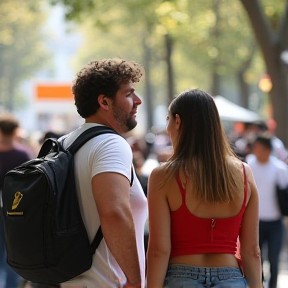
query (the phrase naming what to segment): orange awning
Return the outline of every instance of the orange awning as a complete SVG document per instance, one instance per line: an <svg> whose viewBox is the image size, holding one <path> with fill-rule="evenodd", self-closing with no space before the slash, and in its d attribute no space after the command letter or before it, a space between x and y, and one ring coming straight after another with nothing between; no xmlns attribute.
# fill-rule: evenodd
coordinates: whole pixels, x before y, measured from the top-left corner
<svg viewBox="0 0 288 288"><path fill-rule="evenodd" d="M36 86L36 99L39 100L74 100L74 97L72 93L71 86L72 85L60 85L62 84L57 85L53 84L54 85L44 84L39 84L37 85Z"/></svg>

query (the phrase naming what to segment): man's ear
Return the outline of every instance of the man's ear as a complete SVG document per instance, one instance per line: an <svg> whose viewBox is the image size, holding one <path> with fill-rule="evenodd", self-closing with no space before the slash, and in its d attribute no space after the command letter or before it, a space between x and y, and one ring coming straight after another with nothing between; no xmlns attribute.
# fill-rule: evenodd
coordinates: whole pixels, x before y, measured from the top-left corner
<svg viewBox="0 0 288 288"><path fill-rule="evenodd" d="M108 100L106 96L104 94L100 94L98 97L98 101L100 108L101 106L104 110L108 110L109 108L108 104Z"/></svg>
<svg viewBox="0 0 288 288"><path fill-rule="evenodd" d="M175 125L177 130L179 130L181 125L181 119L178 113L177 115L176 113L175 118Z"/></svg>

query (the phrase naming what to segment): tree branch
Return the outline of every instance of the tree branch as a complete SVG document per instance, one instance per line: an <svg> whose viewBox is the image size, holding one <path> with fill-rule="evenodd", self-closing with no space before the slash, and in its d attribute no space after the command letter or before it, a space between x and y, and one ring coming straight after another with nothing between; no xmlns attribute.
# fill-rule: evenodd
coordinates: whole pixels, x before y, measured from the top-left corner
<svg viewBox="0 0 288 288"><path fill-rule="evenodd" d="M240 0L242 3L247 13L251 23L251 25L261 50L266 63L267 63L267 67L270 66L270 61L271 61L270 56L272 54L276 40L276 36L273 32L269 24L267 19L264 14L263 10L259 3L259 0ZM271 64L273 67L273 62Z"/></svg>

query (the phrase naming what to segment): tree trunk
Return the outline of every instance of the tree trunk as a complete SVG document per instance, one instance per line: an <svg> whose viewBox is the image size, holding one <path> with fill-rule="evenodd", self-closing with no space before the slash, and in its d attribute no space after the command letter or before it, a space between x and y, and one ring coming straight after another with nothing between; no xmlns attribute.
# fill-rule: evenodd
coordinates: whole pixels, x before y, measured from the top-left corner
<svg viewBox="0 0 288 288"><path fill-rule="evenodd" d="M245 80L245 74L246 72L249 68L254 57L255 53L255 43L252 43L250 50L249 48L250 53L247 58L242 64L238 71L237 76L239 86L241 105L246 108L248 108L249 100L249 85Z"/></svg>
<svg viewBox="0 0 288 288"><path fill-rule="evenodd" d="M241 0L244 7L250 20L252 28L263 55L266 66L267 72L270 75L273 87L269 94L273 112L272 116L276 119L277 125L276 135L283 141L286 146L288 145L288 131L287 127L288 119L288 115L287 111L288 105L288 87L287 83L288 81L283 62L281 64L280 56L282 51L287 50L288 26L288 1L286 1L283 16L280 22L279 28L277 31L273 31L269 25L267 18L264 14L263 10L259 3L259 0Z"/></svg>
<svg viewBox="0 0 288 288"><path fill-rule="evenodd" d="M242 106L248 109L249 97L249 86L246 82L244 78L245 71L240 71L237 76L240 93L241 106Z"/></svg>
<svg viewBox="0 0 288 288"><path fill-rule="evenodd" d="M287 114L288 106L288 97L287 76L285 70L284 64L279 63L273 70L268 71L272 81L273 85L271 92L269 94L272 106L272 115L275 120L277 124L276 134L284 143L286 147L288 144L288 129L287 125L288 121L288 112Z"/></svg>
<svg viewBox="0 0 288 288"><path fill-rule="evenodd" d="M211 94L214 96L220 95L221 94L220 90L221 78L217 71L218 66L216 62L213 63L212 74L212 79L211 90Z"/></svg>
<svg viewBox="0 0 288 288"><path fill-rule="evenodd" d="M220 88L221 90L221 78L218 72L218 68L220 63L218 58L213 59L212 70L211 89L211 93L213 96L220 95L221 93ZM214 39L216 44L218 42L216 41L220 36L219 19L220 21L220 11L219 11L221 3L221 0L215 0L213 4L213 10L215 14L216 19L215 20L215 24L212 29L211 34L211 38Z"/></svg>
<svg viewBox="0 0 288 288"><path fill-rule="evenodd" d="M166 56L167 74L167 85L168 105L173 100L174 96L174 76L172 59L173 47L173 42L171 36L168 34L166 34L165 37Z"/></svg>
<svg viewBox="0 0 288 288"><path fill-rule="evenodd" d="M146 129L149 131L154 124L153 110L152 91L150 75L150 70L151 64L150 66L151 60L151 49L146 43L146 38L144 35L143 43L144 55L144 59L143 64L145 71L145 89L146 95L145 100L146 104L147 120L146 125L147 125Z"/></svg>

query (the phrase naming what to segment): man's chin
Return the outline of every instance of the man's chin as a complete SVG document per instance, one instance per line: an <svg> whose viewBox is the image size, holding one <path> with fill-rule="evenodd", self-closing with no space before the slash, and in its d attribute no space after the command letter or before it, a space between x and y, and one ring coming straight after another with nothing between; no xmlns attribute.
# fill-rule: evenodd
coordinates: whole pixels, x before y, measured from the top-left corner
<svg viewBox="0 0 288 288"><path fill-rule="evenodd" d="M126 124L127 130L127 132L132 130L137 126L137 122L135 119L133 122L129 122Z"/></svg>

